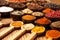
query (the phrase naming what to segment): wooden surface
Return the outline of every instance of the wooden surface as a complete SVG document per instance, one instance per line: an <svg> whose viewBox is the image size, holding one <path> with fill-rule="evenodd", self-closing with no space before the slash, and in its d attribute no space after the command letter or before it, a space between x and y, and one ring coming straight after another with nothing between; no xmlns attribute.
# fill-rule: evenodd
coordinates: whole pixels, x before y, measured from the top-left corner
<svg viewBox="0 0 60 40"><path fill-rule="evenodd" d="M11 32L5 32L8 31L10 27L3 27L3 28L0 28L0 31L1 33L0 33L0 36L2 34L3 37L2 38L1 40L24 40L29 37L29 35L31 35L31 32L26 32L25 34L18 38L18 36L17 35L19 34L20 29L12 30L11 28L10 30L12 30ZM35 40L48 40L44 36L36 37ZM15 39L13 39L14 37ZM4 33L4 35L3 34ZM3 31L4 31L4 32ZM6 34L7 33L7 34ZM6 35L5 34L6 34ZM4 35L5 35L5 36ZM0 37L1 38L1 37ZM16 38L15 37L16 37Z"/></svg>

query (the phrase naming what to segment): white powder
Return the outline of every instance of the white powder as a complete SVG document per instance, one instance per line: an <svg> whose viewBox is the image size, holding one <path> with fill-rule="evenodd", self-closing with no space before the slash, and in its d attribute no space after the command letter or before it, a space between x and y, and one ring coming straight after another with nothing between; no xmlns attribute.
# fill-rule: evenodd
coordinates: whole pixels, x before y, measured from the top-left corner
<svg viewBox="0 0 60 40"><path fill-rule="evenodd" d="M4 7L0 7L0 12L9 12L13 11L13 8L9 7L8 7L2 6Z"/></svg>
<svg viewBox="0 0 60 40"><path fill-rule="evenodd" d="M26 24L21 27L21 29L32 30L30 29L34 28L34 25L31 23L27 24Z"/></svg>

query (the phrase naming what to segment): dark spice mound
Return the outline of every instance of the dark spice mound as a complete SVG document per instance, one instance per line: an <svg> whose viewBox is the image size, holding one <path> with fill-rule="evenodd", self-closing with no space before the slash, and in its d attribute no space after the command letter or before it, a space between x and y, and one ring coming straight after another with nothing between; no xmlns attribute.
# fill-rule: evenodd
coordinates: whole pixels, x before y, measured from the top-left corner
<svg viewBox="0 0 60 40"><path fill-rule="evenodd" d="M55 10L60 10L60 5L49 3L44 6L50 8L51 8Z"/></svg>
<svg viewBox="0 0 60 40"><path fill-rule="evenodd" d="M4 0L0 0L0 6L6 5L10 4L8 2Z"/></svg>
<svg viewBox="0 0 60 40"><path fill-rule="evenodd" d="M22 3L10 3L9 6L15 8L24 8L26 5Z"/></svg>
<svg viewBox="0 0 60 40"><path fill-rule="evenodd" d="M28 5L27 3L27 8L31 9L32 10L42 10L43 8L43 7L36 3L29 3Z"/></svg>

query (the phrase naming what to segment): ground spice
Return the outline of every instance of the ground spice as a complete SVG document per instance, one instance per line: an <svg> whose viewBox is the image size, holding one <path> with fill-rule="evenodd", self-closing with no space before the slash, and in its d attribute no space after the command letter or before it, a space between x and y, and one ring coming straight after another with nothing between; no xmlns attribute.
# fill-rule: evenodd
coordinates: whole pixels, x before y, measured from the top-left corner
<svg viewBox="0 0 60 40"><path fill-rule="evenodd" d="M49 18L59 18L60 20L60 11L52 11L54 12L47 13L45 16Z"/></svg>
<svg viewBox="0 0 60 40"><path fill-rule="evenodd" d="M49 8L45 8L47 9L43 10L44 13L48 13L53 11L55 11Z"/></svg>
<svg viewBox="0 0 60 40"><path fill-rule="evenodd" d="M31 32L42 33L45 31L45 27L43 26L37 26L31 30Z"/></svg>
<svg viewBox="0 0 60 40"><path fill-rule="evenodd" d="M7 0L5 1L12 2L26 2L26 0Z"/></svg>
<svg viewBox="0 0 60 40"><path fill-rule="evenodd" d="M33 20L37 17L35 17L31 15L26 15L22 17L22 19L27 20Z"/></svg>
<svg viewBox="0 0 60 40"><path fill-rule="evenodd" d="M51 23L52 22L48 19L44 17L44 18L37 19L36 22L38 24L43 24L43 25Z"/></svg>
<svg viewBox="0 0 60 40"><path fill-rule="evenodd" d="M23 24L23 22L19 21L15 21L11 23L12 26L17 27L21 27Z"/></svg>
<svg viewBox="0 0 60 40"><path fill-rule="evenodd" d="M60 32L56 30L50 30L46 32L46 37L55 38L59 38L60 36Z"/></svg>
<svg viewBox="0 0 60 40"><path fill-rule="evenodd" d="M26 0L18 0L21 2L26 2Z"/></svg>
<svg viewBox="0 0 60 40"><path fill-rule="evenodd" d="M6 0L9 2L19 2L19 0Z"/></svg>

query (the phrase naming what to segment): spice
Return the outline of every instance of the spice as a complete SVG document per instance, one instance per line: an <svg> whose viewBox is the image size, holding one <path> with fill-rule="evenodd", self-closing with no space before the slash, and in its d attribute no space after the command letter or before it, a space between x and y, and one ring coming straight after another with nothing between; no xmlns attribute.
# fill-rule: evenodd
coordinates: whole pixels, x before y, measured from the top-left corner
<svg viewBox="0 0 60 40"><path fill-rule="evenodd" d="M34 26L32 23L31 23L27 24L26 24L21 27L23 29L30 30L35 27Z"/></svg>
<svg viewBox="0 0 60 40"><path fill-rule="evenodd" d="M60 21L56 21L56 22L51 23L50 27L51 25L51 27L60 28Z"/></svg>
<svg viewBox="0 0 60 40"><path fill-rule="evenodd" d="M1 22L2 23L5 25L10 24L12 21L13 23L13 20L8 18L4 19L2 19Z"/></svg>
<svg viewBox="0 0 60 40"><path fill-rule="evenodd" d="M5 1L12 2L26 2L26 0L7 0Z"/></svg>
<svg viewBox="0 0 60 40"><path fill-rule="evenodd" d="M48 19L44 17L44 18L37 19L36 22L38 24L43 24L43 25L51 23L52 22Z"/></svg>
<svg viewBox="0 0 60 40"><path fill-rule="evenodd" d="M60 36L60 32L56 30L50 30L46 32L46 37L51 38L59 38Z"/></svg>
<svg viewBox="0 0 60 40"><path fill-rule="evenodd" d="M22 17L22 19L27 20L33 20L37 18L31 15L26 15Z"/></svg>
<svg viewBox="0 0 60 40"><path fill-rule="evenodd" d="M19 2L19 0L6 0L9 2Z"/></svg>
<svg viewBox="0 0 60 40"><path fill-rule="evenodd" d="M29 9L34 10L41 10L45 7L39 5L38 3L28 3L27 6Z"/></svg>
<svg viewBox="0 0 60 40"><path fill-rule="evenodd" d="M26 2L26 0L18 0L21 2Z"/></svg>
<svg viewBox="0 0 60 40"><path fill-rule="evenodd" d="M44 13L48 13L53 11L55 11L49 8L45 8L47 9L43 10Z"/></svg>
<svg viewBox="0 0 60 40"><path fill-rule="evenodd" d="M47 13L45 16L49 18L60 18L60 12L58 11L52 11L54 12Z"/></svg>
<svg viewBox="0 0 60 40"><path fill-rule="evenodd" d="M15 15L23 15L24 13L20 11L16 10L17 11L14 11L10 14Z"/></svg>
<svg viewBox="0 0 60 40"><path fill-rule="evenodd" d="M32 15L35 16L43 16L44 14L40 12L33 12Z"/></svg>
<svg viewBox="0 0 60 40"><path fill-rule="evenodd" d="M27 8L27 9L22 10L22 12L28 14L32 14L33 11Z"/></svg>
<svg viewBox="0 0 60 40"><path fill-rule="evenodd" d="M14 10L14 9L10 7L3 6L1 7L0 8L0 12L10 12Z"/></svg>
<svg viewBox="0 0 60 40"><path fill-rule="evenodd" d="M15 21L11 23L10 26L17 27L21 27L23 24L23 22L19 21Z"/></svg>
<svg viewBox="0 0 60 40"><path fill-rule="evenodd" d="M31 32L42 33L45 31L45 27L43 26L34 26L36 27L32 29Z"/></svg>
<svg viewBox="0 0 60 40"><path fill-rule="evenodd" d="M15 8L25 8L27 6L23 3L17 2L18 3L11 2L13 3L9 4L10 7Z"/></svg>

